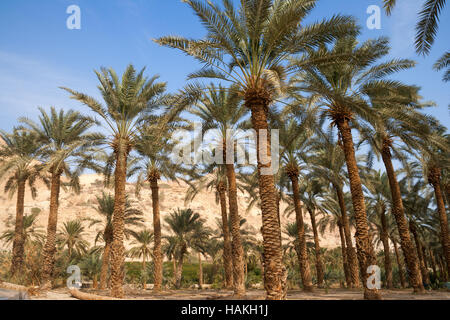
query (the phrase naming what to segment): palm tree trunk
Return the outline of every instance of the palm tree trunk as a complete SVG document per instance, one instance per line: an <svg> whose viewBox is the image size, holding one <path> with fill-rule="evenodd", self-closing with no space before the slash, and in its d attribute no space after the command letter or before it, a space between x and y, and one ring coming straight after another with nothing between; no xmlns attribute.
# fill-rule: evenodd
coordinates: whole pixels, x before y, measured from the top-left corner
<svg viewBox="0 0 450 320"><path fill-rule="evenodd" d="M426 285L429 285L429 278L428 271L425 266L423 255L422 248L415 224L413 223L415 222L410 221L409 226L410 224L410 230L413 235L414 241L415 241L416 249L419 260L419 264L422 276L423 283Z"/></svg>
<svg viewBox="0 0 450 320"><path fill-rule="evenodd" d="M385 144L382 151L382 156L389 182L393 203L393 210L392 210L397 226L400 238L400 243L404 256L407 268L410 283L416 293L424 291L421 274L420 273L418 257L414 249L404 211L403 202L401 197L400 186L399 186L393 166L389 144Z"/></svg>
<svg viewBox="0 0 450 320"><path fill-rule="evenodd" d="M369 288L367 284L368 275L367 271L369 266L376 265L376 259L372 244L369 237L369 231L367 218L363 191L357 165L351 129L347 118L341 118L336 122L341 135L348 172L353 205L355 215L356 233L356 242L357 254L359 262L361 276L364 287L364 299L382 299L379 290L375 288L373 289Z"/></svg>
<svg viewBox="0 0 450 320"><path fill-rule="evenodd" d="M351 288L352 287L352 283L351 278L349 267L347 254L347 250L345 242L345 236L344 231L342 225L342 219L343 218L339 217L340 221L338 223L339 232L341 243L343 267L345 278L347 288Z"/></svg>
<svg viewBox="0 0 450 320"><path fill-rule="evenodd" d="M175 286L176 284L176 278L177 266L176 259L173 255L172 259L173 271L173 282Z"/></svg>
<svg viewBox="0 0 450 320"><path fill-rule="evenodd" d="M244 264L244 253L241 240L240 227L240 220L237 197L237 190L236 177L233 162L228 164L227 157L227 153L232 151L233 149L230 150L224 149L224 159L226 163L226 172L228 184L228 194L231 228L232 242L233 284L234 294L239 297L245 295L246 291L245 285ZM234 152L232 155L231 161L234 161ZM223 144L227 144L225 140Z"/></svg>
<svg viewBox="0 0 450 320"><path fill-rule="evenodd" d="M271 150L271 144L268 129L268 107L271 99L258 89L248 89L245 94L245 104L251 111L252 127L256 131L257 141L257 150L258 170L262 217L262 231L265 263L264 284L266 292L266 298L269 300L282 300L284 295L283 280L285 276L285 272L283 272L281 236L281 230L278 219L275 183L272 171Z"/></svg>
<svg viewBox="0 0 450 320"><path fill-rule="evenodd" d="M124 296L123 284L124 276L124 267L125 259L124 252L125 250L123 241L124 237L124 217L126 198L126 185L127 163L127 158L128 152L127 143L123 141L118 141L115 149L116 157L115 180L115 196L113 218L112 224L113 226L113 241L111 247L111 295L116 298L123 298Z"/></svg>
<svg viewBox="0 0 450 320"><path fill-rule="evenodd" d="M228 217L226 203L226 186L223 182L217 187L221 209L222 221L222 229L224 239L223 260L224 267L225 273L225 288L230 290L233 286L233 273L232 252L230 234L228 221Z"/></svg>
<svg viewBox="0 0 450 320"><path fill-rule="evenodd" d="M179 258L179 259L176 264L175 281L175 285L176 289L180 289L181 287L182 276L183 264L183 257Z"/></svg>
<svg viewBox="0 0 450 320"><path fill-rule="evenodd" d="M433 271L433 275L434 279L436 279L438 278L437 271L436 262L433 251L432 252L431 248L428 248L428 251L430 258L431 267Z"/></svg>
<svg viewBox="0 0 450 320"><path fill-rule="evenodd" d="M143 289L144 290L146 290L146 285L147 281L146 276L146 264L145 253L143 253L142 270Z"/></svg>
<svg viewBox="0 0 450 320"><path fill-rule="evenodd" d="M356 288L360 286L359 277L357 256L356 255L355 249L353 246L350 229L350 226L348 217L345 203L344 194L341 187L337 185L334 185L335 190L338 198L338 202L341 210L342 225L344 232L346 244L348 261L352 284L351 288Z"/></svg>
<svg viewBox="0 0 450 320"><path fill-rule="evenodd" d="M396 241L392 239L393 244L397 262L398 270L400 281L401 286L402 288L406 288L405 277L404 278L403 268L402 266Z"/></svg>
<svg viewBox="0 0 450 320"><path fill-rule="evenodd" d="M198 252L199 268L199 289L203 289L203 270L201 254L202 253Z"/></svg>
<svg viewBox="0 0 450 320"><path fill-rule="evenodd" d="M442 246L447 266L447 273L450 274L450 244L448 224L447 215L445 207L444 200L441 188L441 172L440 168L434 167L430 169L429 181L432 185L434 189L438 210L440 225L440 230Z"/></svg>
<svg viewBox="0 0 450 320"><path fill-rule="evenodd" d="M159 192L158 179L153 177L150 182L152 194L153 221L154 235L154 247L153 251L154 259L154 291L161 291L162 287L163 273L163 260L161 242L161 224L160 220L159 199Z"/></svg>
<svg viewBox="0 0 450 320"><path fill-rule="evenodd" d="M316 263L315 263L317 275L317 284L319 288L323 287L324 277L324 271L322 259L320 250L321 251L318 232L315 218L315 214L313 210L308 210L310 216L314 237L315 251Z"/></svg>
<svg viewBox="0 0 450 320"><path fill-rule="evenodd" d="M22 269L24 257L24 247L25 243L24 234L24 228L23 224L24 216L24 206L25 188L26 180L18 180L17 195L16 214L16 218L14 236L12 254L12 261L10 271L11 276L15 276L18 271L20 273Z"/></svg>
<svg viewBox="0 0 450 320"><path fill-rule="evenodd" d="M300 273L302 281L304 291L311 292L313 289L307 250L302 209L299 195L298 174L295 174L295 172L288 172L291 174L288 174L291 180L292 185L294 205L296 217L297 229L297 236L299 244L298 249L298 258L300 269Z"/></svg>
<svg viewBox="0 0 450 320"><path fill-rule="evenodd" d="M47 289L51 288L51 281L53 274L55 253L56 251L56 242L57 224L58 214L59 200L61 171L53 170L51 178L50 206L48 221L47 232L47 236L42 255L43 256L42 269L42 273L41 277L42 281L42 289L46 290Z"/></svg>
<svg viewBox="0 0 450 320"><path fill-rule="evenodd" d="M383 207L380 213L380 217L382 229L381 235L384 251L384 260L386 279L386 286L388 289L392 289L393 287L392 268L390 254L390 250L388 238L387 223L385 213L385 207Z"/></svg>
<svg viewBox="0 0 450 320"><path fill-rule="evenodd" d="M107 285L108 272L110 259L110 253L111 245L108 241L107 243L106 241L103 254L102 261L100 276L100 282L99 289L102 290L106 289Z"/></svg>

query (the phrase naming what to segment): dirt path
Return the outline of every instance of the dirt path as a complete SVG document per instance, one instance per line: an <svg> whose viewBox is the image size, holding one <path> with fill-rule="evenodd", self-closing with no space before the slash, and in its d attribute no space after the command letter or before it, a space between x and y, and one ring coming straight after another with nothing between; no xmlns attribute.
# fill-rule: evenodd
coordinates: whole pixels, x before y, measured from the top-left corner
<svg viewBox="0 0 450 320"><path fill-rule="evenodd" d="M127 296L127 300L233 300L231 291L199 290L181 290L175 291L173 290L165 291L159 294L154 294L149 290L145 292L141 291L130 292ZM327 292L325 289L317 289L312 293L305 293L299 290L289 291L288 296L288 300L362 300L362 290L329 289ZM435 291L422 294L412 294L412 290L383 290L383 300L450 300L450 292L444 291ZM48 292L45 296L35 297L31 297L32 300L77 300L71 296L65 288ZM264 290L249 290L246 299L251 300L264 300ZM101 292L90 292L93 293L107 295L107 291Z"/></svg>

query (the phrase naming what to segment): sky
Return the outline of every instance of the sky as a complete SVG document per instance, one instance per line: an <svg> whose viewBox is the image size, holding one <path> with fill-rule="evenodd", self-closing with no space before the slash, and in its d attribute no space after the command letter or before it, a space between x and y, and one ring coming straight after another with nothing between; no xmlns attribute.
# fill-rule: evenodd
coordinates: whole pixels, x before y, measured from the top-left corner
<svg viewBox="0 0 450 320"><path fill-rule="evenodd" d="M0 0L0 129L8 131L17 124L17 118L24 116L34 119L38 116L37 106L77 109L88 114L87 108L68 98L68 94L58 88L64 86L98 97L97 80L93 70L104 66L113 68L120 74L130 62L139 69L145 66L147 75L159 74L161 80L168 82L169 91L175 92L184 86L187 74L198 69L199 65L192 59L175 50L158 46L151 40L166 35L181 35L187 37L200 38L206 33L203 27L187 5L179 0ZM396 79L420 86L424 100L435 102L437 106L427 111L450 128L449 103L449 83L441 82L442 74L432 70L432 65L444 52L449 50L450 28L450 7L446 8L442 15L437 40L430 55L424 58L417 55L414 50L414 28L423 0L400 0L392 16L386 17L383 11L380 30L371 30L365 25L369 15L366 11L370 5L382 6L382 0L319 0L317 6L306 21L311 22L328 18L337 13L355 16L362 27L361 40L387 35L391 40L392 47L391 56L397 58L408 58L418 61L418 67L395 76ZM65 12L70 5L78 5L81 10L81 30L69 30L65 22L71 15Z"/></svg>

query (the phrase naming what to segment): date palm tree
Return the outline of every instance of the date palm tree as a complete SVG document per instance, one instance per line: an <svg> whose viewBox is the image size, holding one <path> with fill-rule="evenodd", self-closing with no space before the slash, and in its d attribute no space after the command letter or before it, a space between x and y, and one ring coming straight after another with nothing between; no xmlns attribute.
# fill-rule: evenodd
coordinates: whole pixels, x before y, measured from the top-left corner
<svg viewBox="0 0 450 320"><path fill-rule="evenodd" d="M96 196L97 205L95 208L96 211L103 219L90 219L90 223L89 227L96 225L101 224L101 229L97 234L95 241L96 242L100 239L102 239L104 243L104 247L102 257L102 263L101 267L99 289L102 290L106 289L108 275L108 271L110 263L110 258L111 246L113 239L113 223L112 225L114 209L114 196L104 191L101 196ZM132 231L131 227L141 227L143 224L143 214L141 210L134 208L132 202L126 197L124 220L124 234L127 239L130 236Z"/></svg>
<svg viewBox="0 0 450 320"><path fill-rule="evenodd" d="M92 152L101 142L103 137L99 134L87 132L96 122L92 119L72 110L67 111L61 110L58 112L53 106L48 114L44 109L40 108L39 124L27 118L21 118L20 120L29 130L37 135L37 138L42 147L39 153L39 160L45 165L44 170L48 171L51 176L50 181L50 206L47 230L47 236L45 245L42 254L43 259L42 264L42 289L47 289L51 287L51 281L54 268L56 245L58 213L60 188L62 183L61 178L64 174L67 177L68 183L76 192L79 192L79 175L85 167L90 166L93 157Z"/></svg>
<svg viewBox="0 0 450 320"><path fill-rule="evenodd" d="M235 156L234 154L237 131L249 110L241 103L241 98L235 91L211 84L207 89L205 93L194 105L189 108L189 112L200 119L204 129L214 130L215 135L213 143L216 145L216 158L220 149L222 153L223 159L219 159L219 166L223 161L227 178L230 223L231 227L232 243L233 283L234 294L237 296L245 296L244 255L240 232L240 221L237 194L238 189L237 185L235 167ZM241 148L244 146L236 146Z"/></svg>
<svg viewBox="0 0 450 320"><path fill-rule="evenodd" d="M138 232L131 232L131 234L134 239L131 244L133 246L129 249L128 254L133 258L142 258L142 274L143 288L145 291L147 282L146 275L146 262L153 256L151 247L151 243L154 242L154 235L153 231L149 229L145 229Z"/></svg>
<svg viewBox="0 0 450 320"><path fill-rule="evenodd" d="M332 49L322 47L313 54L324 54L328 51L332 55L342 54L352 56L348 61L320 66L304 68L309 70L299 73L299 86L297 90L311 93L317 96L320 105L324 107L324 114L331 119L333 125L338 128L340 141L344 152L349 179L356 224L357 252L362 282L365 286L367 280L367 267L376 264L374 249L370 241L366 209L361 181L356 160L352 131L352 125L357 125L359 121L363 121L372 118L374 113L370 106L367 96L367 90L380 89L392 86L395 82L385 79L388 75L414 66L414 62L407 60L396 60L375 64L380 59L386 56L389 51L388 39L369 40L359 45L354 37L347 37L338 40ZM381 299L380 292L375 289L369 289L366 285L363 296L367 299Z"/></svg>
<svg viewBox="0 0 450 320"><path fill-rule="evenodd" d="M181 286L182 272L184 260L189 250L194 244L199 233L204 227L205 220L201 218L199 214L194 212L190 209L177 209L172 212L164 219L173 235L170 237L172 244L173 259L177 262L175 263L176 269L174 270L175 282L175 286L178 290Z"/></svg>
<svg viewBox="0 0 450 320"><path fill-rule="evenodd" d="M389 223L387 214L391 208L391 195L389 191L387 174L383 174L379 171L375 171L368 174L364 177L364 182L367 189L369 190L370 194L367 198L368 200L369 218L372 227L376 228L378 239L380 239L383 246L384 254L384 263L386 278L386 287L389 289L393 289L393 282L392 267L389 240Z"/></svg>
<svg viewBox="0 0 450 320"><path fill-rule="evenodd" d="M136 192L138 196L141 188L145 182L149 182L152 195L152 199L154 243L153 249L154 267L154 291L161 291L163 278L163 267L162 242L160 215L159 186L158 182L163 178L175 181L177 180L177 174L182 174L182 168L172 162L170 155L173 145L170 141L170 136L174 129L178 127L174 122L168 123L167 117L163 116L153 117L151 121L147 121L146 126L140 129L138 137L136 139L136 149L140 156L139 161L134 165L132 170L139 173L136 185Z"/></svg>
<svg viewBox="0 0 450 320"><path fill-rule="evenodd" d="M45 233L43 233L42 228L37 226L37 218L40 213L32 213L28 215L24 215L23 220L23 232L25 252L27 246L31 246L35 243L42 243L45 239ZM13 244L15 237L15 228L13 229L9 229L3 232L0 236L0 240L2 240L7 244Z"/></svg>
<svg viewBox="0 0 450 320"><path fill-rule="evenodd" d="M337 198L340 211L340 215L346 250L346 256L348 260L348 265L351 281L350 287L355 288L359 286L359 280L358 263L355 249L353 245L350 228L346 199L344 191L344 186L347 180L344 170L345 164L345 157L341 146L335 143L334 132L330 131L325 134L320 134L319 138L311 142L313 152L309 158L309 163L314 176L328 182L334 190Z"/></svg>
<svg viewBox="0 0 450 320"><path fill-rule="evenodd" d="M399 84L380 90L370 90L368 93L370 97L372 106L377 112L376 116L370 118L370 127L362 125L359 129L361 136L361 143L367 143L371 148L368 155L369 160L374 155L382 159L388 178L392 202L392 210L400 236L400 243L405 259L411 284L415 292L423 291L423 288L418 261L411 238L407 221L405 215L403 202L400 188L392 159L399 159L405 168L409 160L402 150L405 146L410 149L418 149L424 134L429 131L428 123L424 122L425 116L417 111L423 106L419 103L418 88Z"/></svg>
<svg viewBox="0 0 450 320"><path fill-rule="evenodd" d="M64 223L62 228L57 236L57 242L61 248L67 247L68 256L70 260L75 253L79 257L86 253L89 245L87 241L83 239L85 229L80 220L72 220Z"/></svg>
<svg viewBox="0 0 450 320"><path fill-rule="evenodd" d="M13 276L22 270L24 255L24 246L26 242L24 219L24 204L26 185L28 183L33 199L37 193L35 184L38 179L48 183L43 170L43 165L37 161L41 145L38 143L36 134L28 132L24 132L16 129L10 134L0 131L0 138L5 143L0 146L0 179L6 178L5 192L8 192L11 198L17 192L16 211L15 228L13 233L14 237L12 248L12 257L10 269L10 275Z"/></svg>
<svg viewBox="0 0 450 320"><path fill-rule="evenodd" d="M142 123L151 113L160 108L165 98L166 83L157 82L158 76L148 78L144 76L144 69L137 73L133 66L129 64L120 80L114 69L103 68L99 71L95 71L100 84L98 87L106 105L106 107L95 99L85 94L66 88L62 88L71 94L71 98L80 101L101 117L109 131L110 135L108 142L114 151L115 163L114 183L115 195L113 222L113 241L111 245L111 295L120 298L124 296L123 288L125 255L124 254L124 217L126 198L125 188L126 182L128 157L135 144L135 138L138 130Z"/></svg>
<svg viewBox="0 0 450 320"><path fill-rule="evenodd" d="M208 31L205 39L193 40L175 36L167 36L155 40L161 45L177 49L199 60L205 66L198 72L191 74L189 78L215 78L235 83L244 98L244 105L251 110L252 125L257 135L257 144L263 146L257 149L259 180L259 191L261 199L262 217L262 233L264 240L264 256L266 269L264 282L268 299L282 299L284 295L282 285L284 274L282 263L281 230L278 220L277 199L271 159L271 148L267 133L269 108L277 96L276 92L280 89L280 81L285 78L287 71L284 67L287 58L293 54L301 54L306 49L330 42L338 36L357 33L353 18L338 16L308 26L302 22L316 4L315 0L274 1L270 0L255 1L251 0L243 0L237 9L230 0L222 0L223 8L212 2L189 0L186 2L194 11Z"/></svg>
<svg viewBox="0 0 450 320"><path fill-rule="evenodd" d="M220 205L221 211L221 220L220 227L223 239L223 263L225 274L224 284L225 288L229 289L233 288L233 265L230 226L228 217L227 202L226 198L227 196L227 178L223 164L217 166L213 166L212 172L205 170L205 175L201 176L195 175L191 179L186 181L189 185L186 195L185 202L186 204L194 199L201 190L215 190L216 200Z"/></svg>

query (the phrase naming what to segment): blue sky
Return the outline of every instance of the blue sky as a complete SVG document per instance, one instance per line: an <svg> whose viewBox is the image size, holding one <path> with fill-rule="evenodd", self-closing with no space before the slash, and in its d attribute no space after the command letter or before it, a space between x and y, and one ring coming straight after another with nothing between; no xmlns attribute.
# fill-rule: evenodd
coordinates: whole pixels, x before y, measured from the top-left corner
<svg viewBox="0 0 450 320"><path fill-rule="evenodd" d="M18 117L25 116L33 118L37 116L37 105L46 108L52 106L77 109L86 112L86 108L74 101L69 100L67 94L57 87L65 86L97 96L96 79L93 71L101 66L112 67L120 72L131 62L138 68L146 66L148 75L159 74L162 80L167 81L170 91L174 92L185 84L186 75L199 67L193 60L172 49L160 47L150 40L164 35L175 34L191 37L202 37L205 31L188 6L177 0L1 0L0 6L0 129L9 130L15 125ZM391 17L382 16L382 30L370 30L365 26L368 15L365 11L369 5L381 5L382 0L319 0L317 7L307 20L312 22L338 13L354 15L363 27L362 40L383 35L392 38L392 57L411 58L420 64L413 70L401 73L397 78L407 83L421 86L424 99L435 101L438 106L428 111L450 128L449 105L449 84L441 82L442 74L432 71L432 64L449 48L450 30L450 8L446 8L442 16L438 37L431 54L425 58L417 56L414 51L414 27L422 0L399 0L397 8ZM66 28L67 7L74 4L81 8L81 30L70 30Z"/></svg>

